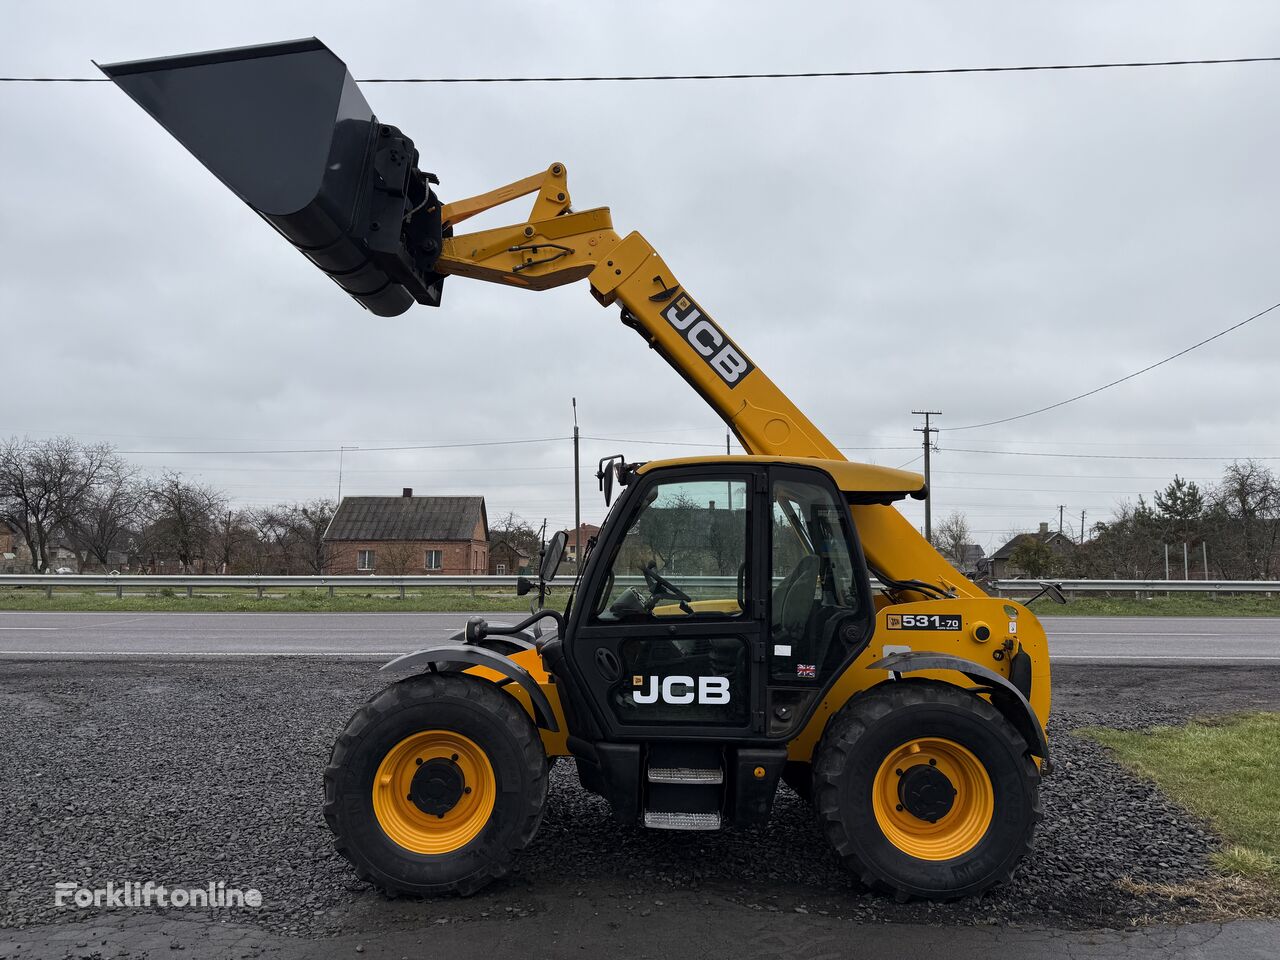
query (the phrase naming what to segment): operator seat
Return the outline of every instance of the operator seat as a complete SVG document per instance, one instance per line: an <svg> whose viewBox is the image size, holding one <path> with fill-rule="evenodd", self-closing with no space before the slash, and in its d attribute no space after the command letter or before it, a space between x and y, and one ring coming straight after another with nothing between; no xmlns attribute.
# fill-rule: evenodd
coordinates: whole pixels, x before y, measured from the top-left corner
<svg viewBox="0 0 1280 960"><path fill-rule="evenodd" d="M814 604L814 592L820 569L820 560L817 555L809 554L801 559L787 576L778 584L773 593L772 626L773 640L794 644L804 639ZM803 660L801 651L793 648L793 656Z"/></svg>

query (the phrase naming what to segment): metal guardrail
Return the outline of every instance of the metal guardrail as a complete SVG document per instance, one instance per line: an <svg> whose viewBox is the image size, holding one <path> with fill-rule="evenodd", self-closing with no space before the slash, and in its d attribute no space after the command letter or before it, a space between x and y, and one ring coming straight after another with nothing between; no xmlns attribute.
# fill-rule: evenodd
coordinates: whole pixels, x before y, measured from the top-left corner
<svg viewBox="0 0 1280 960"><path fill-rule="evenodd" d="M111 589L121 598L126 590L152 592L166 588L181 590L191 597L195 591L223 588L255 589L260 598L267 589L327 589L331 596L337 588L393 589L404 596L407 588L438 587L469 588L514 588L520 578L515 575L482 575L460 576L436 575L310 575L297 576L217 575L8 574L0 574L0 587L42 587L50 597L55 588L88 588ZM1280 593L1280 581L1258 581L1172 580L1149 579L1145 580L1053 580L1065 593L1148 593L1171 592L1229 593ZM998 596L1013 596L1040 592L1041 580L1005 579L987 582L986 586ZM682 584L708 588L736 588L736 578L725 576L681 577ZM643 582L642 577L623 577L620 583ZM562 584L569 582L566 578L556 582Z"/></svg>
<svg viewBox="0 0 1280 960"><path fill-rule="evenodd" d="M1280 581L1200 580L1165 580L1161 579L1131 580L1050 580L1066 593L1129 592L1147 593L1168 592L1233 593L1280 592ZM1029 594L1038 592L1041 588L1041 580L993 580L986 585L1002 596L1025 593Z"/></svg>
<svg viewBox="0 0 1280 960"><path fill-rule="evenodd" d="M515 587L518 577L485 575L465 576L421 575L388 576L340 575L261 576L257 575L125 575L91 574L0 574L0 586L42 587L50 597L54 588L111 588L120 598L126 590L156 591L166 588L183 590L191 597L196 589L239 588L255 589L260 598L266 589L302 589L327 588L331 596L337 587L398 588L402 597L407 587Z"/></svg>

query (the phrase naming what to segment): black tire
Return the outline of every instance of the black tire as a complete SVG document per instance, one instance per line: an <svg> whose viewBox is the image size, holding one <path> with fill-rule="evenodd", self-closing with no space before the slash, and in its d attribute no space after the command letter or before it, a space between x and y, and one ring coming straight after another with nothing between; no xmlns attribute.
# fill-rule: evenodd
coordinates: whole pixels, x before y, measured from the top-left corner
<svg viewBox="0 0 1280 960"><path fill-rule="evenodd" d="M352 863L359 877L391 895L473 894L508 871L514 855L531 841L541 821L548 785L546 756L534 724L516 700L486 680L461 674L424 674L385 687L356 712L336 740L324 776L326 821L335 836L335 850ZM374 776L385 756L406 738L426 730L448 730L470 739L482 750L493 771L496 787L492 811L477 835L458 849L438 854L417 853L393 841L382 828L374 811L373 790Z"/></svg>
<svg viewBox="0 0 1280 960"><path fill-rule="evenodd" d="M914 897L944 900L972 895L1010 878L1020 859L1030 851L1035 827L1043 815L1039 795L1039 770L1013 726L987 701L958 687L941 682L909 680L886 683L852 699L829 724L816 753L813 784L819 820L833 849L867 887L889 890L901 901ZM994 813L975 847L947 860L925 859L900 849L886 834L875 814L872 791L876 775L887 758L911 740L932 737L960 744L976 758L991 783Z"/></svg>

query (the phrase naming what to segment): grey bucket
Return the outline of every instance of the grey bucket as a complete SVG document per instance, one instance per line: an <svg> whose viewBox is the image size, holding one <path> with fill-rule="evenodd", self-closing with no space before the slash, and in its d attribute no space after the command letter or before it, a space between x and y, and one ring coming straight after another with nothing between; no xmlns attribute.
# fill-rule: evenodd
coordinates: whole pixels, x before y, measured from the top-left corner
<svg viewBox="0 0 1280 960"><path fill-rule="evenodd" d="M393 127L379 123L344 63L318 39L307 39L106 65L100 69L237 195L363 306L382 317L400 314L417 302L438 306L443 278L432 270L441 245L439 203L430 187L435 178L418 170L414 143Z"/></svg>

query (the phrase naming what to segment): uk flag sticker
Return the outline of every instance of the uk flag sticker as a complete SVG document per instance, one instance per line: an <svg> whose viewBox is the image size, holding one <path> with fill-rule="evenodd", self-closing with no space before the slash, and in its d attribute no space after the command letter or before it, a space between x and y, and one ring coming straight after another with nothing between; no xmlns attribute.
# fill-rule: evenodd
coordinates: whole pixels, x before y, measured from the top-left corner
<svg viewBox="0 0 1280 960"><path fill-rule="evenodd" d="M807 664L797 663L796 668L796 674L798 678L811 679L816 677L816 665L812 664Z"/></svg>

